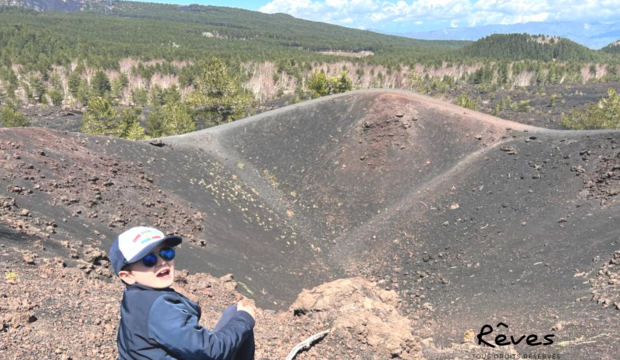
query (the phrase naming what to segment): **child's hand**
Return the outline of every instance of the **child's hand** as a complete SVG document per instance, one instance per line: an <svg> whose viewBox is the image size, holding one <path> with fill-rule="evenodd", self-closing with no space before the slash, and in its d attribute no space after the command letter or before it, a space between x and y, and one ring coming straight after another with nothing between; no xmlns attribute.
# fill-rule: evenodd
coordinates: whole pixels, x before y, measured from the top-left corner
<svg viewBox="0 0 620 360"><path fill-rule="evenodd" d="M254 319L255 317L255 312L254 308L251 303L248 299L244 299L240 301L239 301L237 305L237 311L245 311L250 314Z"/></svg>

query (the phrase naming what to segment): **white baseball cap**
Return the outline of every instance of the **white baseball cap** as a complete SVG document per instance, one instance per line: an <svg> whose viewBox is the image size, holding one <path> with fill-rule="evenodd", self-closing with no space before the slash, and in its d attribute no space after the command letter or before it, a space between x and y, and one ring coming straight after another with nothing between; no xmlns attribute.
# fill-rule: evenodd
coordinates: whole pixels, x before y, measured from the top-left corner
<svg viewBox="0 0 620 360"><path fill-rule="evenodd" d="M139 226L127 230L118 236L114 241L110 250L109 255L110 261L117 275L121 271L123 267L131 263L138 261L151 252L156 246L162 242L167 241L170 246L178 246L182 241L182 237L175 235L164 235L160 230L149 227Z"/></svg>

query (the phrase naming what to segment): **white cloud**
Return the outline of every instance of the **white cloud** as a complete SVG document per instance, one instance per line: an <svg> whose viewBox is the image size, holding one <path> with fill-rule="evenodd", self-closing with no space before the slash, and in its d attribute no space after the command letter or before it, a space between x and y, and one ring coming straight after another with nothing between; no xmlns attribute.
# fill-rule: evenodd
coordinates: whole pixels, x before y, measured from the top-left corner
<svg viewBox="0 0 620 360"><path fill-rule="evenodd" d="M404 1L358 0L326 0L322 1L304 0L274 0L259 9L266 13L284 12L297 17L311 20L322 21L329 18L333 22L341 23L346 19L350 18L353 24L365 24L369 22L378 23L397 21L423 21L432 19L449 21L456 17L462 17L467 15L467 11L471 8L470 0L419 0L409 3Z"/></svg>
<svg viewBox="0 0 620 360"><path fill-rule="evenodd" d="M348 3L348 1L346 0L326 0L325 2L328 6L338 8L342 8L347 7Z"/></svg>
<svg viewBox="0 0 620 360"><path fill-rule="evenodd" d="M614 21L620 17L620 0L453 0L415 0L411 1L381 0L274 0L259 9L266 13L286 13L304 19L348 25L354 27L366 26L371 22L373 28L389 27L392 22L409 22L413 25L439 23L455 26L462 23L470 26L492 24L511 24L535 21Z"/></svg>

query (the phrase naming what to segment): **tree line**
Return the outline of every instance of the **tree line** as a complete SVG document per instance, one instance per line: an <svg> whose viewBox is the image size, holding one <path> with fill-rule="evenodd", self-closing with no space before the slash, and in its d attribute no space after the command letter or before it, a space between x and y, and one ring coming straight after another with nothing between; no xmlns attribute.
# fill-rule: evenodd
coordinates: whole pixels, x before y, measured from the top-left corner
<svg viewBox="0 0 620 360"><path fill-rule="evenodd" d="M466 42L442 42L422 41L378 34L301 20L282 14L271 15L236 9L197 5L183 6L127 2L108 4L104 11L102 2L92 2L82 14L39 13L28 9L0 6L0 103L5 104L5 118L19 118L16 112L22 102L88 107L87 122L101 117L96 113L107 114L115 128L110 133L125 137L141 137L137 123L144 128L144 136L159 136L170 133L162 119L178 119L182 123L199 122L208 126L238 118L252 106L252 95L240 85L249 80L250 74L242 68L249 63L275 62L277 70L272 74L275 82L284 73L296 79L296 98L315 97L351 90L355 80L368 75L364 69L370 68L371 86L381 86L385 78L402 72L408 88L427 93L443 93L460 84L470 84L485 92L515 86L578 83L589 81L620 81L618 73L618 56L590 50L567 40L518 34L504 36L494 35L463 47ZM318 69L325 63L331 64L345 60L359 67L354 74L343 67L339 75L330 77ZM375 55L357 59L320 54L320 50L374 51ZM219 68L210 72L221 77L218 93L205 88L205 68ZM151 79L163 76L174 78L174 85L161 87ZM119 109L119 105L132 105L132 112ZM99 131L97 126L84 126L89 131ZM459 102L472 106L464 97ZM122 63L127 60L131 63L129 69ZM587 73L582 72L583 66L590 66ZM110 70L118 75L109 79ZM218 57L208 62L199 59ZM375 65L385 70L374 72ZM468 67L474 71L456 70ZM143 82L137 86L129 81ZM21 120L7 123L20 124Z"/></svg>

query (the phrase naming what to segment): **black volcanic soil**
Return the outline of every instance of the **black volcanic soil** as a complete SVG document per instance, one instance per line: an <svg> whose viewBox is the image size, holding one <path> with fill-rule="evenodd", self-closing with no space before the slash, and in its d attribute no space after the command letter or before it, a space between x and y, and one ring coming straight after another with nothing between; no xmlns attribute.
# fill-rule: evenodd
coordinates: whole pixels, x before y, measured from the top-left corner
<svg viewBox="0 0 620 360"><path fill-rule="evenodd" d="M554 335L554 345L532 347L524 344L492 350L516 354L558 354L564 359L613 359L620 348L613 340L620 315L616 287L620 231L617 226L620 182L620 131L577 132L547 130L510 122L410 93L394 91L360 91L311 101L198 132L163 139L164 146L34 128L0 130L0 216L7 229L2 244L10 248L3 263L7 270L25 271L31 284L37 284L37 272L46 257L51 268L65 261L64 271L108 292L96 298L104 304L117 304L121 290L105 280L110 275L105 253L115 235L130 225L153 224L186 237L180 256L191 274L206 272L220 278L231 272L241 293L255 300L268 316L261 318L270 337L260 337L262 354L284 357L291 342L279 342L282 332L298 338L340 323L336 314L346 314L341 300L328 301L331 316L297 319L287 310L304 288L309 289L340 278L363 276L377 290L367 291L362 279L355 287L365 296L395 307L408 321L389 317L398 334L390 344L376 341L382 329L378 322L371 335L353 324L330 340L299 358L390 358L467 358L492 351L471 342L484 324L507 323L506 335ZM29 326L28 302L21 310L21 336L47 316L41 315ZM114 353L114 338L103 330L102 337L108 355ZM215 302L223 305L238 295L231 286L229 294ZM16 358L15 343L4 350ZM4 285L5 299L16 285ZM14 236L28 236L28 242L13 241ZM383 294L378 290L393 291L398 300ZM302 330L293 330L295 321L303 321ZM116 326L113 316L106 323Z"/></svg>
<svg viewBox="0 0 620 360"><path fill-rule="evenodd" d="M479 111L489 114L493 114L496 106L503 99L510 97L512 102L529 101L530 107L528 111L521 111L507 107L496 115L500 118L524 124L551 129L565 129L561 122L561 117L574 109L582 109L595 104L602 98L607 98L607 92L610 87L619 92L620 87L617 82L607 83L565 84L538 86L517 87L513 89L488 92L479 90L473 86L467 86L457 91L453 91L451 95L455 98L461 91L476 101L479 96L481 101L477 103ZM552 102L552 96L557 97Z"/></svg>

